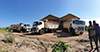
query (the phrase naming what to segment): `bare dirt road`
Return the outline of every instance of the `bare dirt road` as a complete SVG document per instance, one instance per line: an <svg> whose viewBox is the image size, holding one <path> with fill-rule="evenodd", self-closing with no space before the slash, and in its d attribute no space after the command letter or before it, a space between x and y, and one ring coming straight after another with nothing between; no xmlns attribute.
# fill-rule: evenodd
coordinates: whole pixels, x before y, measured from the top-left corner
<svg viewBox="0 0 100 52"><path fill-rule="evenodd" d="M5 45L6 45L10 48L6 50L9 50L11 52L52 52L52 48L51 47L52 45L60 40L65 42L66 45L70 45L72 48L71 47L72 52L89 52L90 48L90 46L88 36L88 32L84 32L82 35L76 36L72 36L68 33L61 32L57 33L46 33L43 35L39 35L28 33L23 33L13 32L15 33L11 33L14 35L15 39L16 42L12 44L8 44L4 43L1 41L0 42L2 46L2 44ZM1 37L3 38L1 38L0 39L1 40L5 37L2 36L4 35L4 33L0 33L0 37ZM95 49L95 44L93 44L94 46Z"/></svg>

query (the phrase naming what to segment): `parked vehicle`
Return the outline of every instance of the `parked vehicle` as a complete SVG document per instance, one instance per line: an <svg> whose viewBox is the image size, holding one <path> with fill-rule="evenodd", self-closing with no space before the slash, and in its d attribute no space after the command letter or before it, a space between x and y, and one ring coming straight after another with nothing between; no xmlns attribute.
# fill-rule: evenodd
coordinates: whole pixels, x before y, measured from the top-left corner
<svg viewBox="0 0 100 52"><path fill-rule="evenodd" d="M11 29L14 31L17 31L22 32L20 31L24 32L28 32L31 31L31 28L29 24L25 24L21 23L19 24L11 25L10 28Z"/></svg>
<svg viewBox="0 0 100 52"><path fill-rule="evenodd" d="M73 35L76 34L83 34L83 33L85 30L85 21L84 21L77 19L70 19L66 21L63 23L63 25L64 31L72 33Z"/></svg>
<svg viewBox="0 0 100 52"><path fill-rule="evenodd" d="M46 19L45 21L37 21L33 23L32 29L32 33L37 33L44 34L44 33L49 31L50 32L55 32L56 30L59 26L59 22L54 21L50 21Z"/></svg>

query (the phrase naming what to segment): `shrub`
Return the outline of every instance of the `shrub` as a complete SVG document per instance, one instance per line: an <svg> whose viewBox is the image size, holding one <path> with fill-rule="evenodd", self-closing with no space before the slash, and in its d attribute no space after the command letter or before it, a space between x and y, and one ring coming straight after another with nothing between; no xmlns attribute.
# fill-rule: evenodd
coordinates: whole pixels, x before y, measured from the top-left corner
<svg viewBox="0 0 100 52"><path fill-rule="evenodd" d="M13 32L13 30L9 31L12 32Z"/></svg>
<svg viewBox="0 0 100 52"><path fill-rule="evenodd" d="M14 31L11 29L5 29L5 31L12 32Z"/></svg>
<svg viewBox="0 0 100 52"><path fill-rule="evenodd" d="M9 34L5 34L4 38L5 36L5 41L8 42L12 43L13 41L14 43L15 39L13 35Z"/></svg>
<svg viewBox="0 0 100 52"><path fill-rule="evenodd" d="M66 42L60 41L56 43L50 48L53 48L52 52L67 52L67 51L71 52L70 48L72 48L68 45L65 45L65 43Z"/></svg>
<svg viewBox="0 0 100 52"><path fill-rule="evenodd" d="M5 28L0 28L0 30L5 30Z"/></svg>
<svg viewBox="0 0 100 52"><path fill-rule="evenodd" d="M85 29L87 32L88 30L88 26L86 24Z"/></svg>
<svg viewBox="0 0 100 52"><path fill-rule="evenodd" d="M6 29L10 29L10 27L6 27Z"/></svg>
<svg viewBox="0 0 100 52"><path fill-rule="evenodd" d="M86 31L88 31L88 27L87 26Z"/></svg>

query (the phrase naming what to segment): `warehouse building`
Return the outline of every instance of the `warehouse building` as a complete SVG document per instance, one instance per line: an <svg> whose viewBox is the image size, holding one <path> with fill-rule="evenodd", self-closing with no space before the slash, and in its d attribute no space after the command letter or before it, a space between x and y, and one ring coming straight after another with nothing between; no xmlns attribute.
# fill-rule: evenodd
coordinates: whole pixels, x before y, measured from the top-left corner
<svg viewBox="0 0 100 52"><path fill-rule="evenodd" d="M64 16L59 19L59 24L60 22L59 28L62 29L63 29L63 22L67 21L69 19L80 19L80 18L76 16L71 14L68 14Z"/></svg>
<svg viewBox="0 0 100 52"><path fill-rule="evenodd" d="M50 21L54 21L59 22L59 18L50 14L50 15L47 16L40 20L41 21L45 21L47 19Z"/></svg>
<svg viewBox="0 0 100 52"><path fill-rule="evenodd" d="M74 15L70 14L68 14L60 18L57 17L50 14L50 15L47 16L40 20L41 21L43 21L47 19L50 21L55 21L60 23L59 28L62 29L63 29L63 22L67 21L69 19L75 19L73 18L77 19L81 19L80 18Z"/></svg>

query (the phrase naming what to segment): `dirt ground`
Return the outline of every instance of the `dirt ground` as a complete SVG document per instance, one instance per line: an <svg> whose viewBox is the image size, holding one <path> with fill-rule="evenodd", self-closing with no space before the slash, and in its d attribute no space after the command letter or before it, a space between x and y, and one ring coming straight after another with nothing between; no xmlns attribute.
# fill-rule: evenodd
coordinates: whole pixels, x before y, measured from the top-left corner
<svg viewBox="0 0 100 52"><path fill-rule="evenodd" d="M25 33L20 33L16 32L10 33L14 35L15 39L15 43L11 44L12 43L5 43L2 41L4 38L4 34L9 33L7 32L0 32L0 38L1 36L0 41L0 49L3 50L8 50L10 52L52 52L52 48L51 47L52 45L60 40L65 42L66 45L70 45L72 48L71 47L72 52L89 52L89 51L91 47L90 48L90 43L88 37L88 32L87 31L85 32L81 35L71 36L71 34L63 32L53 33L46 33L43 35L37 35L39 34L35 35L37 34ZM94 47L95 49L95 45L93 42Z"/></svg>

